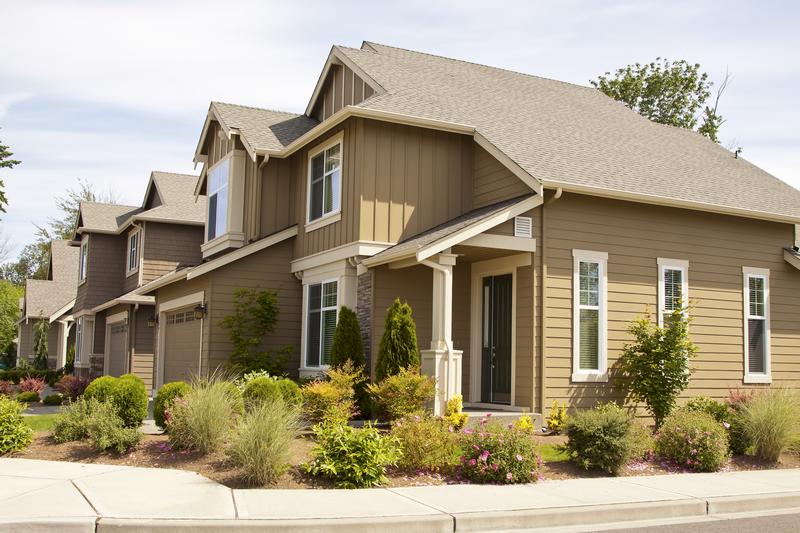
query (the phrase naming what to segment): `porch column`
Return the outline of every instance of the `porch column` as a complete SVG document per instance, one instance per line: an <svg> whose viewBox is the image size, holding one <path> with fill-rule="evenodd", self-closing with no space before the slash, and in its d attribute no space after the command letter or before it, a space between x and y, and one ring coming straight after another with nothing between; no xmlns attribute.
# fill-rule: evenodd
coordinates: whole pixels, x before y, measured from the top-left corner
<svg viewBox="0 0 800 533"><path fill-rule="evenodd" d="M452 302L453 268L456 262L456 256L448 252L421 263L431 268L433 273L432 322L432 332L430 349L421 352L423 374L433 376L436 380L436 392L433 405L434 414L438 416L444 414L447 400L461 392L462 351L453 349L452 336Z"/></svg>

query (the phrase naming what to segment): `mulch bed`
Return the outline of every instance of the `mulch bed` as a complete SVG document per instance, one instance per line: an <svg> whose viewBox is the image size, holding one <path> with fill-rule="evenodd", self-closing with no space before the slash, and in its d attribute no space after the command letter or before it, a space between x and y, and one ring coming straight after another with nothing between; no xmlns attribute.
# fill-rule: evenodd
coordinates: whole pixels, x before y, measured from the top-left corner
<svg viewBox="0 0 800 533"><path fill-rule="evenodd" d="M15 455L20 458L120 465L140 467L168 468L192 471L232 488L250 488L243 479L243 472L232 464L223 453L204 455L197 452L172 450L165 435L145 435L141 443L133 450L125 454L118 454L111 452L99 453L87 442L55 443L47 431L36 434L32 443L26 450ZM316 488L333 488L329 482L310 477L304 473L300 465L309 460L313 441L307 433L295 441L290 469L277 482L266 488L291 489ZM392 487L434 485L463 482L456 476L439 473L391 471L388 486ZM753 470L800 467L800 456L786 453L777 465L763 462L753 457L739 456L733 458L722 471ZM603 473L583 470L570 461L544 463L540 476L543 480L603 477ZM652 475L689 472L679 466L655 459L650 461L638 461L630 464L622 471L621 476ZM558 444L564 442L564 436L536 436L539 443Z"/></svg>

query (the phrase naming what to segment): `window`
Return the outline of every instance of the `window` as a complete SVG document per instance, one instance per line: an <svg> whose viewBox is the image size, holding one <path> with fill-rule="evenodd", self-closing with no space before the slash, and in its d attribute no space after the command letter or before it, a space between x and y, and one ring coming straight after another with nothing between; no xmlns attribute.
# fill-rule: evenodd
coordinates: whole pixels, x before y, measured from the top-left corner
<svg viewBox="0 0 800 533"><path fill-rule="evenodd" d="M686 308L688 304L688 262L683 260L667 259L657 259L659 273L658 304L658 324L663 327L666 319L668 321L675 310Z"/></svg>
<svg viewBox="0 0 800 533"><path fill-rule="evenodd" d="M131 274L137 271L139 266L140 230L137 230L129 235L128 240L127 260L126 271L127 274Z"/></svg>
<svg viewBox="0 0 800 533"><path fill-rule="evenodd" d="M308 223L340 210L341 180L341 157L342 143L339 141L331 146L325 148L311 156L309 166L309 182Z"/></svg>
<svg viewBox="0 0 800 533"><path fill-rule="evenodd" d="M81 243L80 248L79 273L79 281L84 281L87 276L88 254L88 236L84 236Z"/></svg>
<svg viewBox="0 0 800 533"><path fill-rule="evenodd" d="M573 282L573 381L606 381L606 315L607 301L606 276L607 254L603 252L595 252L579 250L573 250L574 265Z"/></svg>
<svg viewBox="0 0 800 533"><path fill-rule="evenodd" d="M337 281L330 281L307 286L307 322L306 367L315 367L326 366L330 364L330 355L335 327L337 322L337 299L338 285Z"/></svg>
<svg viewBox="0 0 800 533"><path fill-rule="evenodd" d="M209 170L207 177L208 207L207 232L207 240L210 241L226 233L227 229L228 207L228 185L229 179L230 159L225 159Z"/></svg>
<svg viewBox="0 0 800 533"><path fill-rule="evenodd" d="M745 383L771 383L770 360L770 332L769 309L769 270L743 267L744 281L743 294L744 304L744 347Z"/></svg>

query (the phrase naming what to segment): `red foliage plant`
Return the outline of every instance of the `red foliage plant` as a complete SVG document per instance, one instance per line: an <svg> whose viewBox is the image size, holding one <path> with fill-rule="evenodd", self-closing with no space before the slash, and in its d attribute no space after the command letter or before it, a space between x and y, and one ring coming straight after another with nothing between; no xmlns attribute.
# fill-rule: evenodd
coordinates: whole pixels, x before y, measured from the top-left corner
<svg viewBox="0 0 800 533"><path fill-rule="evenodd" d="M18 386L19 392L35 392L39 394L45 389L46 385L45 379L40 378L36 378L28 377L21 380Z"/></svg>
<svg viewBox="0 0 800 533"><path fill-rule="evenodd" d="M55 386L55 389L64 396L74 400L75 399L82 395L90 382L88 378L77 377L72 375L64 375Z"/></svg>

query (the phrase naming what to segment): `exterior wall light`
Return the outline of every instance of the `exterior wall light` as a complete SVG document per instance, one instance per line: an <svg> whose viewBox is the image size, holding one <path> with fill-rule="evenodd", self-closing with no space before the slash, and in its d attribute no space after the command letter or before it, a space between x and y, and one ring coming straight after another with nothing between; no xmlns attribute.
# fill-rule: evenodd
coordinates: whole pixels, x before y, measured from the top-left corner
<svg viewBox="0 0 800 533"><path fill-rule="evenodd" d="M196 320L200 320L204 318L206 316L207 310L207 305L204 303L199 303L194 309L194 316Z"/></svg>

